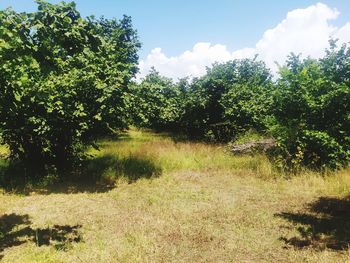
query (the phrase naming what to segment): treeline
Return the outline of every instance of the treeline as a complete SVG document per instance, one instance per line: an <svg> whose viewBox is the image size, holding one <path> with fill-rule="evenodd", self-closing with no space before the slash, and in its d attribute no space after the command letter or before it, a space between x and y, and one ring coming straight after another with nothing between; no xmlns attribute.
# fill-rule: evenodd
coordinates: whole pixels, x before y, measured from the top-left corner
<svg viewBox="0 0 350 263"><path fill-rule="evenodd" d="M203 77L192 79L182 79L177 82L162 76L154 68L139 84L134 83L130 88L133 123L137 126L183 133L192 138L220 142L226 142L233 141L243 133L252 129L260 133L274 137L277 141L278 147L274 157L284 167L293 169L302 166L306 166L317 169L342 167L348 164L350 156L350 49L345 44L340 47L336 46L336 41L330 41L330 47L323 58L317 60L309 58L303 60L297 55L291 54L285 63L279 70L278 78L274 79L270 71L263 62L253 59L234 60L223 64L214 64Z"/></svg>
<svg viewBox="0 0 350 263"><path fill-rule="evenodd" d="M240 134L252 129L260 133L272 136L279 142L276 156L285 167L308 166L314 168L338 168L348 164L350 156L350 50L345 44L339 48L333 40L323 59L318 60L304 59L292 54L280 70L278 80L274 78L264 63L255 59L236 60L221 64L214 64L203 77L192 79L182 79L176 82L162 76L153 69L139 84L132 81L137 71L139 43L138 37L129 17L125 17L120 20L89 17L82 17L73 3L50 4L43 0L37 0L38 10L32 13L18 13L10 9L0 11L0 134L1 142L10 148L10 167L24 167L26 176L40 176L50 173L64 174L81 163L86 156L86 147L94 145L99 137L127 129L130 125L183 133L192 138L216 142L234 141Z"/></svg>

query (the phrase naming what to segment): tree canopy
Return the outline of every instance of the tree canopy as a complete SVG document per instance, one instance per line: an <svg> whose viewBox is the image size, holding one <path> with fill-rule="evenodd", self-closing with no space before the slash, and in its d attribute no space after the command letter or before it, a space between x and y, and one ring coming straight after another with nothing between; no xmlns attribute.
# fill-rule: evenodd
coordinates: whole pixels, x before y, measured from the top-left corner
<svg viewBox="0 0 350 263"><path fill-rule="evenodd" d="M77 10L74 3L51 4L42 0L37 0L38 10L33 13L18 13L10 9L2 10L0 14L0 121L1 138L11 149L11 159L42 166L41 170L50 166L63 169L83 153L81 146L91 143L100 135L112 129L127 128L127 117L124 97L130 81L137 71L138 56L137 52L140 46L136 32L133 28L130 17L125 16L121 20L97 19L91 17L83 18Z"/></svg>
<svg viewBox="0 0 350 263"><path fill-rule="evenodd" d="M161 76L154 70L137 86L135 96L139 96L142 102L137 105L147 105L148 109L156 109L151 113L138 107L145 115L149 117L147 126L171 130L172 126L191 137L212 141L221 142L233 141L241 134L252 129L260 133L273 137L277 140L279 148L274 157L282 167L296 168L306 166L318 169L328 168L338 168L348 164L350 156L350 79L350 48L345 44L338 48L335 40L331 40L324 57L320 59L301 59L299 55L291 54L284 65L280 68L279 77L274 80L272 75L264 63L256 59L235 60L215 65L207 69L207 73L202 77L187 81L181 80L177 84ZM169 112L177 113L173 115L166 114ZM136 125L142 124L136 120Z"/></svg>
<svg viewBox="0 0 350 263"><path fill-rule="evenodd" d="M301 59L300 55L291 54L277 76L273 76L265 64L257 58L236 60L213 64L202 77L191 79L187 78L177 81L164 77L154 69L138 83L134 78L138 70L138 53L140 43L130 17L124 16L121 20L89 17L83 18L72 3L51 4L43 0L37 0L38 10L32 13L18 13L11 9L0 11L0 133L1 141L9 146L11 154L10 161L22 163L27 167L35 166L36 174L43 174L50 169L62 171L69 169L85 156L85 148L95 142L100 137L119 130L126 129L132 124L138 127L184 133L187 137L214 142L228 142L236 140L242 133L252 130L276 138L278 145L275 160L287 167L337 168L347 165L350 159L350 48L345 44L339 47L334 39L322 59Z"/></svg>

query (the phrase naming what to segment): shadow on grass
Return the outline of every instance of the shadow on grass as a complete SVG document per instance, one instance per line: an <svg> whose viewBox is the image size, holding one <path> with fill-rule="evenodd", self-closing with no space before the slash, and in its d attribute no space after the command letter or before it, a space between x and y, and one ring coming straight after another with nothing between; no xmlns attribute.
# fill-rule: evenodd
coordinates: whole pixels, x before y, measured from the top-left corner
<svg viewBox="0 0 350 263"><path fill-rule="evenodd" d="M126 157L120 157L112 155L103 155L103 156L91 158L83 162L81 166L73 171L62 176L48 176L40 179L40 181L26 180L22 169L14 169L3 168L1 172L3 180L2 185L7 192L11 192L23 194L28 194L33 191L40 194L63 193L71 193L88 192L99 193L106 192L114 188L116 180L122 177L126 179L130 183L136 182L139 178L147 178L156 177L160 175L162 171L153 161L149 159L131 155Z"/></svg>
<svg viewBox="0 0 350 263"><path fill-rule="evenodd" d="M104 179L100 177L105 175L111 179L116 179L120 177L125 177L128 181L130 183L134 182L141 178L149 178L159 176L161 173L161 168L156 165L153 161L149 159L131 155L127 157L119 157L111 155L104 155L87 161L83 169L85 169L84 174L88 174L95 180Z"/></svg>
<svg viewBox="0 0 350 263"><path fill-rule="evenodd" d="M301 213L283 213L275 215L286 219L294 224L298 225L297 229L301 236L291 238L281 237L281 239L288 245L290 245L296 248L300 248L309 247L317 249L324 249L326 248L334 250L348 250L350 245L350 197L342 199L326 197L322 197L307 206L307 212Z"/></svg>
<svg viewBox="0 0 350 263"><path fill-rule="evenodd" d="M0 216L0 259L4 256L3 253L7 248L18 246L28 242L34 242L38 246L52 246L58 250L68 250L73 243L79 243L82 239L79 230L82 226L78 225L73 226L67 225L56 225L44 229L31 227L31 222L28 215L8 214Z"/></svg>

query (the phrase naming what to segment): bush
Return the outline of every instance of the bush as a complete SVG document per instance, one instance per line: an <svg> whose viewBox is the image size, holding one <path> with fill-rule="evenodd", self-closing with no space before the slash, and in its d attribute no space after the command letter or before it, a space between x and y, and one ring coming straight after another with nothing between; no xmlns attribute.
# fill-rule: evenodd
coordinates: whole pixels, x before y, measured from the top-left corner
<svg viewBox="0 0 350 263"><path fill-rule="evenodd" d="M207 69L207 73L204 77L194 80L188 91L187 101L185 107L184 114L181 119L181 123L186 131L211 140L225 142L233 140L241 133L252 128L259 130L265 130L265 120L269 114L272 101L272 88L271 75L264 63L253 59L244 59L231 61L221 64L214 64L212 68Z"/></svg>
<svg viewBox="0 0 350 263"><path fill-rule="evenodd" d="M130 110L134 125L139 126L137 127L151 128L158 130L174 130L182 113L183 103L182 93L178 85L175 85L171 79L162 76L153 68L146 77L142 80L140 84L134 83L130 88L131 101L130 106Z"/></svg>
<svg viewBox="0 0 350 263"><path fill-rule="evenodd" d="M55 5L39 0L38 11L31 13L18 13L9 9L0 12L0 128L2 141L10 147L11 159L20 161L40 174L53 167L63 171L72 165L83 156L83 148L88 144L92 144L97 137L113 129L127 128L127 120L125 95L129 81L137 71L137 51L140 45L135 32L132 27L130 17L124 17L121 21L101 19L82 18L73 3L62 3Z"/></svg>
<svg viewBox="0 0 350 263"><path fill-rule="evenodd" d="M325 57L319 60L306 59L302 61L299 56L291 55L285 66L281 70L281 78L278 82L274 99L274 111L275 125L271 126L271 130L279 142L282 155L285 159L287 165L295 168L301 165L305 165L314 168L337 168L346 165L350 159L350 83L349 79L350 73L350 49L345 45L337 50L335 42L331 42L331 47L327 52Z"/></svg>
<svg viewBox="0 0 350 263"><path fill-rule="evenodd" d="M163 77L154 69L138 84L133 85L131 97L131 108L134 122L136 126L146 127L161 130L182 131L191 138L202 139L215 142L227 142L233 140L241 133L249 129L264 130L267 116L269 116L272 99L272 89L271 74L263 62L249 59L235 60L221 64L214 64L212 68L208 68L205 76L193 80L190 84L187 78L175 83L170 79Z"/></svg>

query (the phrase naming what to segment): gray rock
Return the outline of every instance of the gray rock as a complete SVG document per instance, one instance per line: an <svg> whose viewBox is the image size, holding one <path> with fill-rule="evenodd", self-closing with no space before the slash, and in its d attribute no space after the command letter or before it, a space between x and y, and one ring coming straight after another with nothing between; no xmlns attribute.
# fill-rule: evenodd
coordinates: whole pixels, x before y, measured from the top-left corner
<svg viewBox="0 0 350 263"><path fill-rule="evenodd" d="M256 141L243 144L234 145L230 147L230 152L232 152L234 154L247 154L255 152L267 152L272 150L276 148L276 141L273 139L263 139L265 140Z"/></svg>

